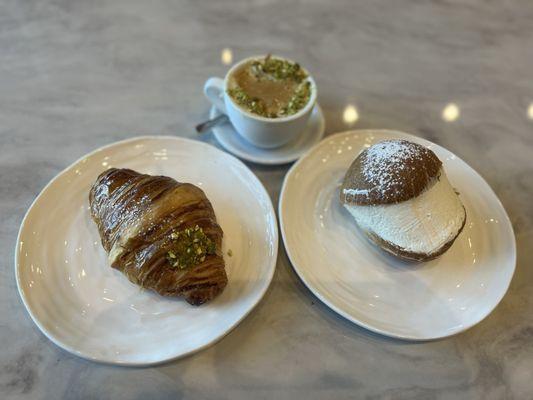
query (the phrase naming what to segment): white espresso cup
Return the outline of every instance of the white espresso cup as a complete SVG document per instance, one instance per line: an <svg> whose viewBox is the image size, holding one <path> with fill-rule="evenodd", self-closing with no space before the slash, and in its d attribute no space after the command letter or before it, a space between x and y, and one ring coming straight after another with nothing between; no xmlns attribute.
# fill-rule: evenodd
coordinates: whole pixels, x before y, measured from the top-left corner
<svg viewBox="0 0 533 400"><path fill-rule="evenodd" d="M207 80L204 86L204 93L207 99L221 112L227 115L235 130L245 139L257 147L266 148L273 148L280 147L296 137L304 130L309 119L317 97L316 83L308 73L308 79L311 84L311 93L307 104L296 113L285 117L275 118L263 117L252 113L240 107L227 93L229 79L238 68L249 61L262 60L266 56L253 56L245 59L234 65L227 73L224 79L212 77ZM293 62L283 57L273 56L273 57Z"/></svg>

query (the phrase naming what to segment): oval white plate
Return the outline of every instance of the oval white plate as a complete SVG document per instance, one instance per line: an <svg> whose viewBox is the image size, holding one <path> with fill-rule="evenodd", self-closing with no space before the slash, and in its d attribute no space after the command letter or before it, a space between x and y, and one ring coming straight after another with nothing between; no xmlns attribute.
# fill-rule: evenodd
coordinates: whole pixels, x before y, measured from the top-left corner
<svg viewBox="0 0 533 400"><path fill-rule="evenodd" d="M289 163L295 161L321 140L325 132L325 119L322 111L317 102L312 112L305 130L297 137L288 143L278 148L270 149L264 149L254 146L237 133L230 122L218 125L212 128L213 133L218 142L227 150L238 157L245 160L261 164L270 165L277 165ZM210 120L221 114L215 107L212 107L209 116Z"/></svg>
<svg viewBox="0 0 533 400"><path fill-rule="evenodd" d="M511 224L501 203L483 178L463 161L447 150L426 140L400 132L380 130L363 130L340 133L326 138L295 164L286 176L280 197L279 214L282 236L290 259L297 273L310 290L321 300L340 315L372 331L393 337L414 340L427 340L445 337L465 330L479 322L493 310L507 290L514 271L516 259L515 239ZM442 161L451 183L460 193L467 212L465 228L449 251L435 261L419 264L411 264L400 261L379 250L360 234L350 214L340 205L338 191L346 170L360 151L374 143L389 138L403 138L420 143L432 149Z"/></svg>
<svg viewBox="0 0 533 400"><path fill-rule="evenodd" d="M31 317L45 335L63 349L90 360L127 365L148 365L183 356L206 347L221 338L240 322L262 298L273 277L278 249L278 236L276 218L269 195L254 174L239 160L209 145L199 142L175 137L141 137L112 144L92 152L63 171L46 186L29 209L21 225L15 255L16 276L20 295ZM96 228L88 210L88 191L100 172L111 167L127 167L144 173L164 175L200 186L213 204L218 221L224 231L223 250L232 249L232 258L225 255L226 267L229 282L223 293L211 302L199 307L192 306L180 299L165 298L149 291L142 291L119 272L109 267Z"/></svg>

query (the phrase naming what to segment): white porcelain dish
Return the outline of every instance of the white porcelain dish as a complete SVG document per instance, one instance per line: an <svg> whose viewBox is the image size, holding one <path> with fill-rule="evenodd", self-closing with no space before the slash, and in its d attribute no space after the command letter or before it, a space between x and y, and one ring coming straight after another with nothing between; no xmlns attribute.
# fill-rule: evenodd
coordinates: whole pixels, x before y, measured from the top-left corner
<svg viewBox="0 0 533 400"><path fill-rule="evenodd" d="M217 140L226 150L242 159L260 164L271 165L277 165L289 163L298 159L323 138L325 130L325 121L323 113L317 102L313 110L306 126L302 132L296 138L281 146L273 149L263 149L255 146L247 141L238 134L230 122L215 126L212 130L214 135ZM209 116L210 119L214 118L221 114L216 107L212 107Z"/></svg>
<svg viewBox="0 0 533 400"><path fill-rule="evenodd" d="M341 133L326 138L296 163L286 176L279 201L280 227L287 252L296 272L311 291L330 308L351 321L375 332L397 338L413 340L429 340L449 336L465 330L479 322L495 308L506 292L514 272L516 260L515 238L509 218L499 200L484 179L463 161L449 151L429 141L401 132L381 130L361 130ZM450 182L459 191L468 214L465 228L449 251L439 258L426 263L412 264L400 261L377 248L360 233L348 211L341 206L339 200L339 187L348 167L360 151L378 141L392 138L400 138L417 142L431 148L442 161Z"/></svg>
<svg viewBox="0 0 533 400"><path fill-rule="evenodd" d="M20 295L32 319L46 336L63 349L90 360L123 365L146 365L158 363L186 355L206 347L221 338L240 322L262 298L272 279L277 258L278 236L276 217L268 194L254 174L236 158L204 143L175 137L140 137L108 145L93 152L79 160L63 171L46 186L28 210L20 228L15 255L16 276ZM225 256L229 283L221 295L209 303L199 307L192 306L180 299L164 298L150 291L142 291L119 272L110 268L95 225L88 210L88 191L100 172L111 167L127 167L144 173L165 175L200 186L211 201L224 234L223 246L224 254L231 248L233 257Z"/></svg>

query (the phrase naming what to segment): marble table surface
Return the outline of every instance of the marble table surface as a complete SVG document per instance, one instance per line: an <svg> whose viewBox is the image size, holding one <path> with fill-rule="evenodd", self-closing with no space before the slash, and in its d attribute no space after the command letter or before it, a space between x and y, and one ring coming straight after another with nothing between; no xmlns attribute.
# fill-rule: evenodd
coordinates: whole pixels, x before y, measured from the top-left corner
<svg viewBox="0 0 533 400"><path fill-rule="evenodd" d="M64 0L0 0L0 399L263 399L345 399L520 399L533 398L533 48L533 1L433 0L306 1L258 0L224 1L114 0L72 1ZM207 117L208 105L200 90L206 77L223 75L228 64L246 56L272 51L298 60L313 72L319 88L319 101L325 112L328 134L352 128L393 128L418 134L452 150L481 173L497 193L508 212L516 233L518 252L517 270L508 293L493 313L479 325L450 339L424 343L407 343L372 334L334 314L306 289L291 267L281 244L273 285L260 305L231 333L214 346L192 356L153 368L121 368L87 362L63 351L46 339L31 321L17 293L13 262L15 239L23 214L46 182L81 155L113 141L145 134L195 136L193 126ZM287 166L268 167L248 164L266 187L275 205ZM342 118L348 106L356 107L356 118ZM210 135L201 139L218 145Z"/></svg>

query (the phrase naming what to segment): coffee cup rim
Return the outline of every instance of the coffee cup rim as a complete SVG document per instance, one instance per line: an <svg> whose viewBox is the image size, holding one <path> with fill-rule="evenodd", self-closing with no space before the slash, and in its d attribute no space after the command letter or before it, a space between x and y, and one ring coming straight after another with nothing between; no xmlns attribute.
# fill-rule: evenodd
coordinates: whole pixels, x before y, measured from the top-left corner
<svg viewBox="0 0 533 400"><path fill-rule="evenodd" d="M294 114L284 117L274 118L264 117L250 112L242 107L233 100L232 97L227 94L227 87L229 78L237 68L250 61L263 59L268 55L255 55L243 59L233 65L227 72L224 79L224 94L235 107L243 114L253 119L264 122L275 123L280 123L295 120L306 114L315 105L317 96L317 90L315 81L307 69L303 67L301 67L307 74L307 79L311 84L311 94L307 103L304 107ZM274 54L271 54L272 57L295 63L292 59Z"/></svg>

